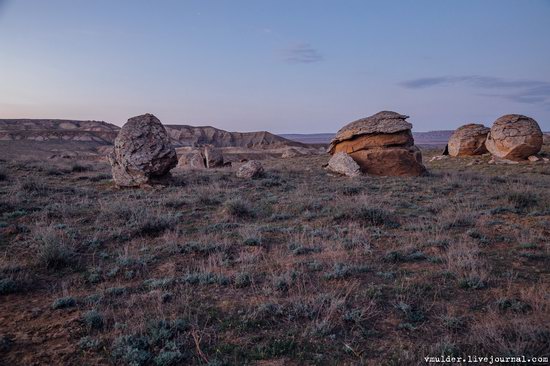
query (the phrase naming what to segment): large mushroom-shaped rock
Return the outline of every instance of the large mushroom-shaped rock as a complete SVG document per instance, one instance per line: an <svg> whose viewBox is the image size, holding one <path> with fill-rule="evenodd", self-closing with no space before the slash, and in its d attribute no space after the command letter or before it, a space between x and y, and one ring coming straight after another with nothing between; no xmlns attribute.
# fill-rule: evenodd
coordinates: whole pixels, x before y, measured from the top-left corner
<svg viewBox="0 0 550 366"><path fill-rule="evenodd" d="M220 167L224 166L224 162L222 153L219 149L212 146L205 146L204 151L204 155L206 163L206 167L209 168Z"/></svg>
<svg viewBox="0 0 550 366"><path fill-rule="evenodd" d="M200 150L191 150L181 154L178 161L178 167L190 169L203 169L206 167L205 163L205 159L203 155Z"/></svg>
<svg viewBox="0 0 550 366"><path fill-rule="evenodd" d="M264 172L264 170L262 164L258 161L249 161L242 165L241 165L237 171L236 176L239 178L250 179L260 177Z"/></svg>
<svg viewBox="0 0 550 366"><path fill-rule="evenodd" d="M448 152L450 156L470 156L481 155L487 153L487 150L485 146L485 142L490 129L481 124L472 124L474 123L464 125L455 130L451 136L448 143Z"/></svg>
<svg viewBox="0 0 550 366"><path fill-rule="evenodd" d="M426 170L422 162L422 156L420 151L414 144L414 139L411 132L412 125L405 120L409 117L390 111L383 111L369 117L352 122L340 129L329 146L329 153L334 154L344 152L350 155L364 173L387 176L417 176L423 174Z"/></svg>
<svg viewBox="0 0 550 366"><path fill-rule="evenodd" d="M114 148L109 158L112 168L113 178L118 187L134 187L153 183L159 179L169 175L169 171L176 166L178 162L176 152L163 125L153 114L147 114L130 118L120 131L114 142Z"/></svg>
<svg viewBox="0 0 550 366"><path fill-rule="evenodd" d="M541 149L543 142L543 135L538 123L533 119L522 115L510 114L498 118L494 123L489 133L485 144L489 152L494 156L498 158L516 161L527 159L529 156L537 154Z"/></svg>
<svg viewBox="0 0 550 366"><path fill-rule="evenodd" d="M338 152L333 155L329 161L327 168L331 171L340 174L352 177L359 176L360 174L360 169L359 165L355 162L353 158L344 152Z"/></svg>

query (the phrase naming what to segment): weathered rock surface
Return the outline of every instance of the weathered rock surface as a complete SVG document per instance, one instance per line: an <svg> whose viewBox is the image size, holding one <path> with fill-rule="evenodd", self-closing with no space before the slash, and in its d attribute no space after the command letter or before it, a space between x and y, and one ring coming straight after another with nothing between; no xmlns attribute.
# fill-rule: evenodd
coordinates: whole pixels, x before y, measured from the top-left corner
<svg viewBox="0 0 550 366"><path fill-rule="evenodd" d="M527 159L529 156L537 154L541 149L543 142L543 135L538 123L533 119L522 115L510 114L498 118L494 123L487 137L486 146L489 152L493 155L499 158L517 161Z"/></svg>
<svg viewBox="0 0 550 366"><path fill-rule="evenodd" d="M153 183L158 179L167 176L170 170L176 166L178 162L176 152L165 129L159 120L152 113L130 118L120 131L116 138L113 151L109 158L112 168L113 179L119 187L134 187Z"/></svg>
<svg viewBox="0 0 550 366"><path fill-rule="evenodd" d="M369 174L385 176L418 176L423 174L427 171L423 164L421 152L416 146L406 148L396 147L383 149L379 148L378 149L362 150L350 154L356 162L358 161L362 171Z"/></svg>
<svg viewBox="0 0 550 366"><path fill-rule="evenodd" d="M336 152L331 158L328 163L328 169L333 172L351 177L360 176L360 167L355 161L352 157L344 152Z"/></svg>
<svg viewBox="0 0 550 366"><path fill-rule="evenodd" d="M448 143L448 149L449 155L456 157L457 156L470 156L481 155L487 153L487 150L485 146L485 142L490 129L480 124L467 124L458 128L451 136Z"/></svg>
<svg viewBox="0 0 550 366"><path fill-rule="evenodd" d="M255 178L260 176L263 174L264 170L262 164L258 161L249 161L242 165L241 165L237 171L236 176L240 178L249 179Z"/></svg>
<svg viewBox="0 0 550 366"><path fill-rule="evenodd" d="M205 146L204 150L204 154L206 165L207 168L222 167L224 164L223 156L221 150L211 146Z"/></svg>
<svg viewBox="0 0 550 366"><path fill-rule="evenodd" d="M331 142L329 148L329 153L334 153L334 150L337 144L343 141L350 140L359 136L366 135L388 134L392 134L404 131L410 131L413 125L405 121L409 117L390 111L383 111L377 113L374 115L349 123L339 130Z"/></svg>
<svg viewBox="0 0 550 366"><path fill-rule="evenodd" d="M178 163L178 167L186 168L191 169L202 169L206 168L205 162L205 158L200 150L193 150L183 153L179 158Z"/></svg>
<svg viewBox="0 0 550 366"><path fill-rule="evenodd" d="M383 111L372 116L355 121L345 126L339 130L329 147L329 153L333 154L341 152L347 153L360 167L361 172L370 174L390 176L415 176L423 174L426 170L422 162L422 156L420 151L414 144L414 139L411 131L412 125L406 121L407 116L388 111Z"/></svg>

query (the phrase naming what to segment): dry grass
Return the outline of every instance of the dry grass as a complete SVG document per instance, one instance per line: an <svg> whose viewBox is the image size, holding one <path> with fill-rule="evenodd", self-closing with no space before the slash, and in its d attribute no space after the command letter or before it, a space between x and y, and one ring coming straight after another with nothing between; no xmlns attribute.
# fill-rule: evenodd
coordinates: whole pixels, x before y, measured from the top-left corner
<svg viewBox="0 0 550 366"><path fill-rule="evenodd" d="M1 363L12 364L113 364L158 365L195 364L227 365L256 363L417 365L423 356L444 354L546 355L550 340L548 291L550 243L550 175L546 164L495 165L467 165L471 159L446 159L429 164L431 175L417 178L348 178L328 176L321 167L327 157L314 156L265 161L267 176L251 181L238 180L230 168L207 171L176 171L174 186L144 190L118 190L113 187L107 164L90 162L0 162L0 319ZM426 160L436 152L427 151Z"/></svg>

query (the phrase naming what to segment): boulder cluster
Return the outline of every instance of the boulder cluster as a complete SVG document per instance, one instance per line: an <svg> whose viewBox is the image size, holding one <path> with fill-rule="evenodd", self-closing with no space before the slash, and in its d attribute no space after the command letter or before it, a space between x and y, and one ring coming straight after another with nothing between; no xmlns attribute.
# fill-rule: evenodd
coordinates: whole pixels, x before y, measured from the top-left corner
<svg viewBox="0 0 550 366"><path fill-rule="evenodd" d="M203 148L195 148L192 150L181 153L178 163L178 167L188 169L199 169L210 168L223 167L225 164L224 160L223 155L219 149L211 146L206 146Z"/></svg>
<svg viewBox="0 0 550 366"><path fill-rule="evenodd" d="M210 146L185 152L180 155L179 160L168 133L158 118L151 114L147 114L130 118L120 130L115 140L113 149L108 157L111 165L114 182L119 187L142 187L160 183L165 183L170 176L170 170L177 166L193 169L198 169L222 167L231 163L224 163L224 159L220 149ZM249 161L241 166L235 174L240 178L250 179L260 177L264 171L262 165L256 161Z"/></svg>
<svg viewBox="0 0 550 366"><path fill-rule="evenodd" d="M522 115L514 114L509 114L498 118L490 129L480 124L469 124L459 127L450 137L447 147L448 154L451 156L472 156L484 154L488 152L492 154L495 159L511 161L519 161L524 160L537 161L535 156L541 149L543 142L543 135L537 122L533 119Z"/></svg>
<svg viewBox="0 0 550 366"><path fill-rule="evenodd" d="M331 142L328 151L340 166L344 158L337 153L344 153L350 156L359 167L360 172L369 174L385 176L418 176L423 174L427 171L422 162L422 155L420 151L414 144L414 140L411 130L413 125L406 121L408 116L389 111L383 111L374 115L350 123L341 128ZM337 163L329 162L329 169Z"/></svg>

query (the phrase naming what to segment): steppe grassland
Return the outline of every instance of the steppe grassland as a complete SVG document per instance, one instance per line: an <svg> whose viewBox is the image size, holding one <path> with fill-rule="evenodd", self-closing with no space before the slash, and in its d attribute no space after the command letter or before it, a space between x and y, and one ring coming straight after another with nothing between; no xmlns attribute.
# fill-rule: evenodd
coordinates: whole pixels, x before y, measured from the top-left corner
<svg viewBox="0 0 550 366"><path fill-rule="evenodd" d="M328 156L265 160L266 175L258 180L239 180L230 168L206 171L174 171L174 184L162 189L117 190L113 187L107 163L47 161L4 161L0 163L0 310L2 326L0 343L6 362L47 360L61 364L76 357L89 362L127 364L243 364L266 360L280 360L285 364L417 364L421 356L442 354L546 355L550 345L549 273L550 255L550 164L489 165L485 162L470 166L471 158L442 160L427 164L430 176L415 178L364 177L353 179L328 175L322 167ZM425 151L425 162L437 152Z"/></svg>

